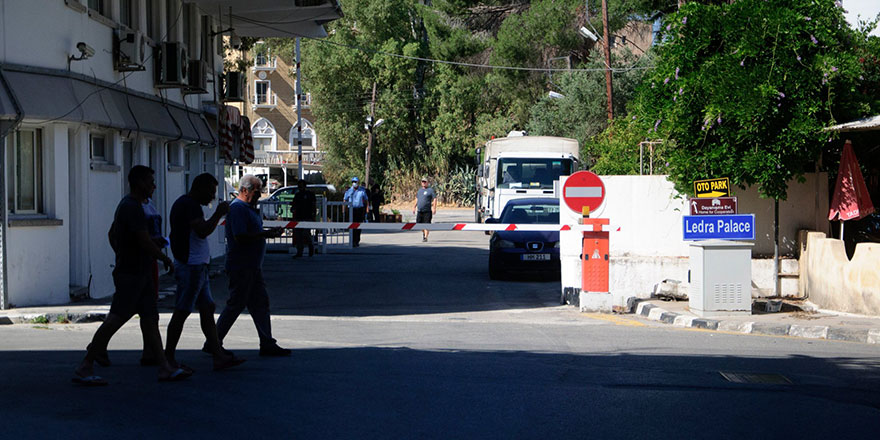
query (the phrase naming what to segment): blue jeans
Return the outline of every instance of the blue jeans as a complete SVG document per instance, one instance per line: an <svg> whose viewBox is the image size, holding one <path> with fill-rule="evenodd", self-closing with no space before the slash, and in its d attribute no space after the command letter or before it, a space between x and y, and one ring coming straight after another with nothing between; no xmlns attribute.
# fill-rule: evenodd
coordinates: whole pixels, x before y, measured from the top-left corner
<svg viewBox="0 0 880 440"><path fill-rule="evenodd" d="M217 321L218 338L221 342L229 331L237 318L246 307L256 327L260 341L260 347L272 347L276 342L271 335L271 327L269 307L269 300L261 269L239 269L237 270L227 270L229 281L229 297L226 306Z"/></svg>
<svg viewBox="0 0 880 440"><path fill-rule="evenodd" d="M191 265L175 260L175 276L177 283L175 309L192 313L196 303L200 307L215 304L211 292L207 264Z"/></svg>

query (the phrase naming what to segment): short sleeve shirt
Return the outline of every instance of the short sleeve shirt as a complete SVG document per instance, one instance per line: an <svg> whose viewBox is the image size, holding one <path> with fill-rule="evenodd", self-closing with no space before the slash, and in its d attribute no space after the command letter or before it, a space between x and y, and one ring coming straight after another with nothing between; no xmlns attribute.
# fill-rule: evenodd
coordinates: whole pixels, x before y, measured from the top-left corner
<svg viewBox="0 0 880 440"><path fill-rule="evenodd" d="M302 221L314 220L316 211L316 196L311 192L307 190L297 191L294 197L293 201L295 220Z"/></svg>
<svg viewBox="0 0 880 440"><path fill-rule="evenodd" d="M361 186L357 188L349 188L346 192L344 196L344 201L350 202L352 207L357 208L362 208L366 207L369 201L369 198L366 192Z"/></svg>
<svg viewBox="0 0 880 440"><path fill-rule="evenodd" d="M183 263L195 265L210 263L210 251L207 239L199 237L191 227L191 223L197 219L204 219L204 214L201 205L186 193L176 200L172 207L170 214L171 231L170 235L172 252L175 259Z"/></svg>
<svg viewBox="0 0 880 440"><path fill-rule="evenodd" d="M235 236L243 234L254 234L263 231L262 220L259 210L244 202L236 198L230 205L230 209L226 217L226 226L225 230L226 242L226 270L257 269L261 268L266 248L266 241L262 238L253 242L243 243L236 242Z"/></svg>
<svg viewBox="0 0 880 440"><path fill-rule="evenodd" d="M418 211L422 212L431 211L432 209L432 203L436 196L436 195L432 187L427 188L420 188L417 193L417 203Z"/></svg>
<svg viewBox="0 0 880 440"><path fill-rule="evenodd" d="M137 234L148 229L147 221L142 204L130 195L126 195L119 203L115 212L113 223L111 227L116 255L115 262L115 271L122 273L146 273L150 270L152 263L152 257L141 246L137 238Z"/></svg>

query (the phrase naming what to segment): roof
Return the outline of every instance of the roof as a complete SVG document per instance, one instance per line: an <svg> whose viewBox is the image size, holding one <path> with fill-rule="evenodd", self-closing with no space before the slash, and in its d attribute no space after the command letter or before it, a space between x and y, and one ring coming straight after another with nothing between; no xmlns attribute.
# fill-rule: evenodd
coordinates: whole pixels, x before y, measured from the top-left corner
<svg viewBox="0 0 880 440"><path fill-rule="evenodd" d="M522 198L512 199L507 202L505 206L518 205L543 204L559 204L559 198L535 197L530 198Z"/></svg>
<svg viewBox="0 0 880 440"><path fill-rule="evenodd" d="M880 131L880 115L869 117L825 128L824 131L852 132L869 131Z"/></svg>
<svg viewBox="0 0 880 440"><path fill-rule="evenodd" d="M322 38L328 36L322 24L342 17L342 12L337 0L190 0L207 14L216 15L220 10L224 27L228 26L229 12L232 16L232 25L237 35L251 37L301 37Z"/></svg>

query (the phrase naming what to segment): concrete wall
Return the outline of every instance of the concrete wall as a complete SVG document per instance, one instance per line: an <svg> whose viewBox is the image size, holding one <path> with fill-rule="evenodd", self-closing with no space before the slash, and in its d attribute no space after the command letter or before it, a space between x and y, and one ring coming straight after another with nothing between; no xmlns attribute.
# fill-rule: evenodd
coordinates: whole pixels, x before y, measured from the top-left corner
<svg viewBox="0 0 880 440"><path fill-rule="evenodd" d="M687 285L689 242L683 241L682 216L688 214L686 197L677 192L665 176L601 176L606 189L606 201L591 217L609 218L611 223L610 246L610 287L613 297L600 300L602 310L609 310L613 306L624 306L628 297L649 297L659 283L666 279L678 280ZM780 202L780 254L792 256L797 253L797 231L806 227L828 229L827 174L807 174L804 183L790 182L788 200ZM739 213L754 213L756 217L756 235L752 265L752 296L771 296L775 294L772 259L765 258L773 255L773 201L760 198L755 188L735 191ZM580 233L562 231L561 255L571 261L563 261L562 270L563 290L567 287L580 287ZM781 278L782 295L798 295L798 288L796 278ZM797 273L797 261L788 256L781 261L781 273ZM563 206L560 217L564 223L577 223L579 215Z"/></svg>
<svg viewBox="0 0 880 440"><path fill-rule="evenodd" d="M859 243L851 261L847 258L843 241L826 238L825 233L804 231L805 243L800 259L800 289L810 300L822 308L846 312L880 316L880 243Z"/></svg>

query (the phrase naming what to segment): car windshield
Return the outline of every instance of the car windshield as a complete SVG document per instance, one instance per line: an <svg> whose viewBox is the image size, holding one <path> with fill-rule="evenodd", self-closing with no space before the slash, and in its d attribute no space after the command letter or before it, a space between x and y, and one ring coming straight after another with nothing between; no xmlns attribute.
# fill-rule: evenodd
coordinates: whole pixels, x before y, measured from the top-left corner
<svg viewBox="0 0 880 440"><path fill-rule="evenodd" d="M558 204L524 204L522 205L510 205L505 208L500 217L500 223L551 224L559 224L559 208Z"/></svg>
<svg viewBox="0 0 880 440"><path fill-rule="evenodd" d="M500 158L498 164L497 188L517 188L544 189L553 188L553 183L562 175L570 175L572 170L572 159L524 158Z"/></svg>

